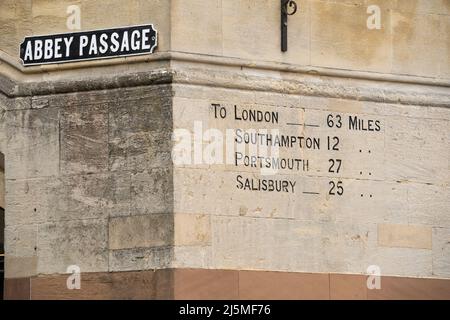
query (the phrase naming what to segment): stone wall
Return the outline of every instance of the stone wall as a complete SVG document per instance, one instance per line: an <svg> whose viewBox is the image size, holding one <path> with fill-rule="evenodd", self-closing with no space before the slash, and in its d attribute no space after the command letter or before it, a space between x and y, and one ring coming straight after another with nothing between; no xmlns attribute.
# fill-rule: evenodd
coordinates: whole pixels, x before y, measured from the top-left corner
<svg viewBox="0 0 450 320"><path fill-rule="evenodd" d="M0 151L5 154L6 220L6 276L12 289L20 287L25 298L106 298L190 298L194 297L251 298L277 291L276 297L305 297L333 298L399 297L391 293L402 287L402 295L424 292L431 297L448 297L450 273L450 56L450 3L446 0L339 1L298 0L299 12L289 18L288 52L280 52L279 0L30 1L2 1L0 9ZM67 6L73 4L81 8L82 30L154 23L159 35L155 55L23 68L19 63L18 48L24 36L66 32ZM231 163L172 163L172 133L189 132L192 157L196 151L206 154L212 138L204 135L210 128L222 133L249 130L315 139L321 147L281 147L276 157L303 161L299 169L282 169L268 176L259 169L237 162L233 151ZM64 282L69 265L78 265L87 282L85 291L68 291ZM368 292L365 283L369 266L376 266L387 281L382 293ZM246 186L264 180L285 181L287 188L275 193ZM278 117L276 122L243 121L242 111L258 110ZM381 29L368 29L368 5L378 5L381 10ZM227 117L217 117L216 107L226 108ZM280 283L295 283L290 291L282 290ZM239 147L233 137L231 147Z"/></svg>
<svg viewBox="0 0 450 320"><path fill-rule="evenodd" d="M14 278L42 274L65 273L69 265L78 265L83 272L116 271L161 268L170 265L173 240L172 191L172 170L170 164L170 143L172 120L170 86L162 85L153 87L145 87L43 96L27 98L26 103L19 105L12 103L4 118L4 132L6 136L2 151L6 153L6 253L6 278Z"/></svg>
<svg viewBox="0 0 450 320"><path fill-rule="evenodd" d="M450 6L448 0L297 0L299 11L288 20L289 50L285 53L280 52L280 17L278 0L170 0L91 1L87 0L57 1L6 0L1 3L0 18L2 22L0 36L1 50L15 58L18 51L18 45L26 35L36 35L66 32L67 9L68 5L78 5L81 11L81 30L88 30L150 23L154 23L159 33L159 52L182 52L247 59L253 61L267 61L322 68L330 68L401 75L412 75L449 80L450 76L449 24ZM376 5L380 10L380 29L368 29L367 22L374 13L368 7Z"/></svg>
<svg viewBox="0 0 450 320"><path fill-rule="evenodd" d="M448 278L450 274L450 259L448 243L450 232L448 210L450 202L449 148L450 109L440 107L424 107L379 101L367 101L288 94L176 85L174 103L174 128L194 130L195 123L201 121L204 143L208 144L206 136L210 128L219 129L223 134L228 130L279 130L279 134L320 138L320 149L280 148L279 159L297 158L309 161L309 168L304 172L302 164L299 170L281 169L273 175L264 175L259 167L246 166L244 162L223 164L207 164L175 166L174 177L175 199L175 267L186 267L255 270L277 270L301 272L328 272L364 274L371 265L379 266L383 275ZM268 192L239 188L238 177L255 181L259 179L276 179L296 183L295 192ZM235 106L239 111L253 109L279 113L279 124L255 123L235 119ZM380 131L349 130L349 117L367 120L379 121ZM330 128L327 123L329 114L342 117L343 128ZM219 104L228 110L226 119L215 118L213 104ZM339 137L339 151L327 150L327 137ZM330 194L330 183L342 181L343 195ZM329 173L330 159L340 159L342 167L339 172ZM290 122L304 123L311 126L302 127L286 125ZM191 236L186 240L186 230L190 230ZM203 154L208 154L208 149L202 148ZM373 98L378 90L372 90ZM416 87L417 93L424 89Z"/></svg>

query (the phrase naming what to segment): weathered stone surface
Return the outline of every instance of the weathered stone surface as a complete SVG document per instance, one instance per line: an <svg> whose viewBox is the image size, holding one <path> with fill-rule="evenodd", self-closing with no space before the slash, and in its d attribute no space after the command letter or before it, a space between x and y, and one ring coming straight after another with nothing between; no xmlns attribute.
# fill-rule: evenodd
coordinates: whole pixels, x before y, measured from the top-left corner
<svg viewBox="0 0 450 320"><path fill-rule="evenodd" d="M108 224L107 220L101 219L85 219L87 220L68 221L64 221L52 223L45 223L38 226L37 254L39 258L37 270L37 274L66 273L68 267L72 265L80 266L81 272L85 272L108 271Z"/></svg>
<svg viewBox="0 0 450 320"><path fill-rule="evenodd" d="M379 266L383 275L396 275L433 276L432 269L431 227L447 225L447 195L449 142L447 134L449 110L442 108L428 108L338 99L243 92L228 98L230 91L213 88L193 89L177 85L174 106L174 129L189 129L193 143L201 141L193 136L196 121L201 124L202 133L211 128L218 129L225 135L226 129L279 129L283 134L327 137L331 135L340 136L340 150L332 154L325 144L320 150L280 150L279 157L310 158L311 168L310 172L296 172L281 170L273 175L264 176L258 168L220 164L202 164L174 165L174 212L193 215L206 212L211 216L211 247L198 247L196 257L191 263L198 266L209 266L207 253L211 252L211 265L217 268L325 272L329 271L364 274L371 265ZM297 194L241 190L236 189L236 175L248 178L289 179L296 182ZM342 129L329 129L326 118L329 114L340 114L344 122L349 116L379 120L382 125L379 132L372 134L362 131L349 131L347 121ZM235 121L234 106L279 113L280 123L275 125L258 122ZM414 232L406 240L399 236L387 243L379 237L377 225L417 225L417 231L425 237L418 237ZM330 196L326 188L337 176L346 188L342 198ZM328 171L330 158L344 159L338 176ZM229 111L226 119L215 118L212 103L219 103ZM290 121L317 125L317 128L291 128L285 124ZM176 265L186 266L180 260L187 248L175 248ZM304 194L311 191L319 194Z"/></svg>
<svg viewBox="0 0 450 320"><path fill-rule="evenodd" d="M49 34L57 32L67 32L67 28L66 24L68 13L67 15L67 10L68 6L73 5L80 6L81 2L80 0L72 1L66 0L55 2L49 2L37 0L32 2L32 26L33 30L39 29L42 34Z"/></svg>
<svg viewBox="0 0 450 320"><path fill-rule="evenodd" d="M306 65L311 63L310 39L311 25L311 21L310 2L302 0L297 1L299 8L298 14L289 18L288 37L289 37L288 46L288 51L281 55L280 49L279 10L279 3L275 1L266 0L249 3L244 1L222 1L222 26L222 39L223 55L227 56L251 59L258 56L258 60L263 60L268 61L275 60L286 63L292 63ZM247 40L252 38L252 42ZM267 40L272 38L272 42Z"/></svg>
<svg viewBox="0 0 450 320"><path fill-rule="evenodd" d="M5 217L6 226L15 226L44 223L51 217L57 215L60 200L58 193L60 189L60 181L54 177L47 178L32 179L18 180L6 180L7 189L6 198L6 211L8 212Z"/></svg>
<svg viewBox="0 0 450 320"><path fill-rule="evenodd" d="M433 265L432 269L433 273L433 276L439 277L443 277L448 278L450 275L450 228L443 228L437 227L433 229Z"/></svg>
<svg viewBox="0 0 450 320"><path fill-rule="evenodd" d="M5 230L5 252L7 252L5 260L5 278L18 278L31 276L36 274L38 257L37 248L37 237L38 225L24 225L20 226L8 227Z"/></svg>
<svg viewBox="0 0 450 320"><path fill-rule="evenodd" d="M9 227L5 228L5 243L7 248L8 255L11 255L13 257L31 257L36 255L37 238L38 226L35 224L28 224L30 225L25 225Z"/></svg>
<svg viewBox="0 0 450 320"><path fill-rule="evenodd" d="M131 197L131 205L130 210L132 215L168 213L172 212L173 204L172 199L173 199L172 170L168 168L166 169L152 169L148 171L134 174L131 177L131 185L130 189Z"/></svg>
<svg viewBox="0 0 450 320"><path fill-rule="evenodd" d="M448 46L448 42L441 40L446 38L450 20L448 15L434 14L422 14L414 12L394 12L392 14L392 72L400 74L411 74L427 76L435 76L448 77L448 64L449 59ZM421 54L417 54L417 52L423 52L425 50L429 53L425 55ZM431 46L434 50L428 50ZM442 10L446 7L442 5Z"/></svg>
<svg viewBox="0 0 450 320"><path fill-rule="evenodd" d="M329 184L329 179L325 177L301 177L293 176L299 187L299 195L295 197L288 194L273 193L254 195L250 192L240 192L236 188L236 175L231 171L224 171L218 170L214 173L206 173L197 169L177 168L174 172L174 211L194 214L198 212L208 212L212 215L220 215L296 219L305 221L336 221L345 222L352 221L360 223L387 221L395 221L401 223L408 223L407 208L404 204L407 200L407 190L401 183L382 183L378 181L345 179L346 193L353 195L343 201L331 198L325 193L317 195L302 194L302 192L314 192L322 190ZM222 195L214 201L202 200L212 198L217 194ZM243 176L250 177L252 173L241 172ZM282 179L284 175L279 174L271 177ZM258 202L252 201L254 197L258 198ZM196 180L198 184L191 184Z"/></svg>
<svg viewBox="0 0 450 320"><path fill-rule="evenodd" d="M380 224L378 227L378 245L385 247L402 247L407 248L428 249L432 249L432 231L431 227L413 225Z"/></svg>
<svg viewBox="0 0 450 320"><path fill-rule="evenodd" d="M391 12L388 5L390 1L379 1L369 4L378 4L381 9L380 16L381 29L371 30L367 28L367 20L369 16L366 12L369 5L362 1L357 1L350 4L337 1L310 1L311 9L311 23L310 27L311 33L311 49L310 56L312 65L338 68L342 67L355 70L368 70L389 73L391 68L391 29L390 22ZM327 16L327 23L322 19Z"/></svg>
<svg viewBox="0 0 450 320"><path fill-rule="evenodd" d="M394 1L379 0L370 2L364 1L337 1L297 0L299 9L296 15L289 18L288 27L288 36L289 50L284 53L280 53L279 14L279 3L267 0L249 4L245 1L231 0L226 2L212 1L207 3L209 15L207 19L201 14L205 8L199 1L191 2L176 1L172 3L172 15L176 17L183 15L185 19L172 19L172 50L246 58L267 61L287 62L295 64L412 75L444 77L448 79L448 54L445 40L435 45L436 39L444 37L449 26L449 6L441 1ZM210 30L205 37L197 37L195 32L187 32L188 36L181 37L179 30L197 30L199 23ZM380 28L369 29L368 23L378 20L378 15L368 7L374 5L379 9ZM433 51L426 55L416 55L422 50ZM238 24L239 28L228 27Z"/></svg>
<svg viewBox="0 0 450 320"><path fill-rule="evenodd" d="M211 238L210 215L178 214L175 214L175 224L174 242L176 246L203 245L207 245L211 242Z"/></svg>
<svg viewBox="0 0 450 320"><path fill-rule="evenodd" d="M450 227L450 216L448 213L450 206L450 189L449 187L424 184L409 184L407 189L408 195L408 220L410 224L418 224L429 225L435 227L442 227L446 228Z"/></svg>
<svg viewBox="0 0 450 320"><path fill-rule="evenodd" d="M289 18L289 51L280 53L279 1L199 1L132 0L104 3L81 0L69 3L82 6L82 30L115 27L122 25L154 22L160 37L158 52L150 56L22 69L14 66L19 42L27 35L66 31L66 2L26 1L0 3L0 92L0 110L0 151L6 155L6 208L8 277L30 276L39 273L64 273L69 264L79 265L82 271L124 271L174 267L244 269L365 274L369 265L379 266L383 275L449 278L448 230L449 226L450 140L448 37L450 7L444 1L330 0L297 0L299 12ZM302 173L283 168L273 175L262 175L258 168L223 164L173 165L170 156L172 148L171 134L177 129L193 130L197 121L204 129L275 129L285 134L321 137L320 150L280 150L279 156L310 159L310 169ZM296 193L238 190L236 175L248 178L286 179L296 183ZM274 124L233 120L233 106L278 113L282 121ZM380 121L382 127L376 132L349 128L349 117ZM368 4L378 5L381 10L381 29L367 29ZM212 102L229 108L227 120L212 117ZM328 115L343 117L343 128L329 126ZM340 138L339 150L330 150L325 139L336 136ZM338 159L344 162L339 172L330 171L329 161ZM343 184L344 194L330 193L330 183Z"/></svg>
<svg viewBox="0 0 450 320"><path fill-rule="evenodd" d="M173 244L173 217L169 214L161 214L157 215L139 215L127 217L117 217L110 220L109 225L109 248L113 250L122 249L142 248L166 246Z"/></svg>
<svg viewBox="0 0 450 320"><path fill-rule="evenodd" d="M433 252L428 249L422 249L378 247L370 250L367 266L373 265L380 268L381 275L387 276L392 275L410 277L432 277L432 268Z"/></svg>
<svg viewBox="0 0 450 320"><path fill-rule="evenodd" d="M160 167L166 167L170 165L170 155L171 145L170 141L172 124L170 91L167 86L163 86L156 89L143 89L145 88L123 90L121 97L110 107L109 120L109 166L111 170L128 170L138 172L151 168Z"/></svg>
<svg viewBox="0 0 450 320"><path fill-rule="evenodd" d="M320 272L331 269L340 272L364 273L369 264L369 253L375 248L374 241L375 235L373 226L369 225L361 226L352 226L348 224L320 223L283 219L250 218L244 217L213 217L212 224L214 237L212 244L213 263L220 268L230 268L272 270L288 270Z"/></svg>
<svg viewBox="0 0 450 320"><path fill-rule="evenodd" d="M17 45L24 37L32 32L32 1L28 0L21 0L17 1L11 0L2 1L1 8L1 19L2 23L0 27L0 43L2 43L2 51L10 53L13 56L17 54ZM16 21L21 21L20 25Z"/></svg>
<svg viewBox="0 0 450 320"><path fill-rule="evenodd" d="M59 154L60 150L59 141L59 110L54 108L48 108L37 110L28 110L12 111L7 113L6 134L6 148L7 152L5 166L6 179L14 179L53 176L58 175L59 165Z"/></svg>
<svg viewBox="0 0 450 320"><path fill-rule="evenodd" d="M9 98L2 94L3 89L5 88L1 88L0 95L0 103L1 109L5 111L10 110L20 110L31 109L32 105L32 99L29 97L20 97L12 99L13 98ZM4 117L6 116L5 112L2 116Z"/></svg>
<svg viewBox="0 0 450 320"><path fill-rule="evenodd" d="M195 52L206 54L222 55L222 40L223 42L222 20L220 19L222 11L222 1L211 1L193 0L188 3L182 0L176 0L171 3L172 15L181 18L171 20L172 35L171 36L172 47L178 48L180 51ZM209 30L202 36L198 35L199 30ZM204 16L204 12L208 12L208 15Z"/></svg>
<svg viewBox="0 0 450 320"><path fill-rule="evenodd" d="M109 176L105 174L91 174L85 175L64 176L60 178L59 189L54 191L58 194L57 209L48 216L48 221L72 220L93 219L100 219L108 217L108 210L110 203L111 186L109 184Z"/></svg>
<svg viewBox="0 0 450 320"><path fill-rule="evenodd" d="M11 256L7 255L9 256L5 256L5 273L4 275L6 279L14 279L27 277L34 276L37 272L38 255L30 256Z"/></svg>
<svg viewBox="0 0 450 320"><path fill-rule="evenodd" d="M107 170L108 166L108 105L80 105L75 107L70 107L62 109L60 122L61 138L61 159L60 170L61 174L70 174L99 172Z"/></svg>
<svg viewBox="0 0 450 320"><path fill-rule="evenodd" d="M6 195L7 203L6 225L18 225L34 223L42 223L52 221L61 221L106 218L110 215L128 215L130 211L130 177L126 174L90 174L86 175L80 175L64 176L59 178L53 177L45 178L7 181L8 191Z"/></svg>
<svg viewBox="0 0 450 320"><path fill-rule="evenodd" d="M5 152L7 156L7 212L8 240L11 244L9 266L24 265L7 275L12 277L32 275L38 273L63 273L71 263L80 266L82 271L103 271L111 268L115 270L137 270L169 266L171 262L173 237L172 196L172 184L170 164L171 108L169 86L140 88L37 97L31 98L32 103L22 110L14 107L1 123L5 126ZM164 234L161 244L141 243L144 247L128 246L124 243L112 244L113 248L131 248L110 251L108 244L108 217L150 214L159 214L164 223L156 223L154 231ZM25 244L24 235L17 236L23 226L35 226L34 245ZM115 144L126 146L122 158L113 152ZM32 248L33 254L14 250L14 246L19 249ZM168 249L152 251L154 245L163 245ZM139 257L143 251L149 253L143 263ZM114 163L123 165L116 168L109 166ZM135 236L134 225L129 231ZM124 118L120 112L126 113Z"/></svg>
<svg viewBox="0 0 450 320"><path fill-rule="evenodd" d="M400 104L407 105L448 107L448 83L441 83L442 87L432 85L433 83L421 82L424 86L413 86L402 84L402 80L408 82L408 79L401 79L397 76L390 79L386 76L374 77L372 73L365 74L363 78L352 73L343 72L337 77L332 73L328 74L322 70L323 77L315 77L301 67L291 77L288 72L281 82L277 74L270 73L270 76L263 77L252 69L252 64L248 63L249 70L237 68L234 64L232 69L222 68L218 70L201 68L189 68L188 72L180 68L174 75L174 82L182 84L194 84L207 86L200 89L189 87L191 91L198 91L207 95L211 88L211 76L216 84L226 89L245 90L255 91L243 95L260 100L261 105L277 101L274 93L281 94L282 99L290 102L298 106L295 96L285 96L290 95L306 96L302 99L309 101L308 96L329 98L323 104L311 108L322 109L327 105L333 105L338 98L341 102L351 100L351 104L362 104L357 100L390 104ZM282 69L277 65L272 67L281 71L289 72L290 68ZM365 79L381 81L376 83L361 81ZM268 68L263 63L253 68ZM265 101L261 101L262 96L268 96ZM257 101L251 99L251 104ZM440 83L437 78L435 84ZM214 59L209 62L214 64ZM218 96L216 101L220 101Z"/></svg>
<svg viewBox="0 0 450 320"><path fill-rule="evenodd" d="M138 270L161 269L170 268L173 260L173 248L165 246L166 247L157 247L139 248L115 250L110 250L109 257L109 271L127 271Z"/></svg>
<svg viewBox="0 0 450 320"><path fill-rule="evenodd" d="M386 274L430 276L433 253L415 249L381 248L377 246L376 227L379 223L439 226L446 224L446 186L432 184L435 174L448 167L445 129L449 115L444 111L432 113L428 108L424 126L418 120L422 113L420 108L309 97L302 98L299 105L293 97L286 98L286 106L280 106L278 100L264 93L235 95L236 101L228 101L226 91L204 89L200 98L192 99L189 93L178 88L185 97L174 99L174 127L192 129L194 121L201 120L204 128L235 128L236 124L211 120L211 104L217 94L228 108L237 102L251 108L257 100L259 110L278 111L284 119L296 119L320 125L317 129L308 128L302 133L325 135L333 134L326 126L326 117L331 112L344 115L373 116L385 124L378 136L365 136L362 132L340 133L343 143L339 154L346 162L339 177L345 184L346 201L331 198L325 193L312 197L305 194L295 197L285 194L255 195L236 191L233 179L236 173L233 166L220 165L214 166L206 165L170 168L171 100L165 87L161 98L155 98L156 91L126 90L123 95L104 97L108 108L90 104L76 106L91 100L84 95L65 96L68 106L54 100L35 103L43 107L39 111L60 108L68 128L75 130L79 114L88 131L94 135L98 123L102 132L101 142L105 140L105 114L108 118L108 167L99 166L100 173L90 174L73 166L72 174L38 179L11 180L11 208L20 213L10 221L10 225L51 221L76 224L93 219L112 217L109 229L109 248L105 251L110 261L107 268L111 270L131 270L169 266L212 268L244 268L270 270L323 272L334 270L338 272L364 273L369 265L377 263ZM328 155L326 151L306 151L296 154L314 161L312 174L293 174L283 169L276 177L294 177L302 191L327 189L331 176L327 171ZM420 154L410 152L401 141L411 132L422 132L419 140L407 140ZM149 234L153 227L148 222L156 217L167 217L166 227ZM173 232L160 243L152 238L161 230ZM393 164L411 175L405 180L398 181L400 170L388 170ZM390 156L397 149L397 161L390 161L386 167L379 165L386 162L387 150ZM167 157L158 162L152 150L163 150ZM255 175L255 169L243 168L238 171L243 175ZM41 264L58 250L46 249ZM92 256L80 257L93 270ZM397 264L392 261L392 255L399 255L405 263ZM437 153L432 161L425 161L424 154ZM449 180L444 173L437 177L440 184ZM31 194L35 200L36 214L28 198ZM242 128L253 128L252 124L238 124ZM21 197L28 183L28 196ZM416 170L420 165L427 170L422 173ZM94 169L98 159L92 155ZM295 134L296 128L290 128L287 132ZM401 157L403 151L409 155L406 159ZM418 161L418 166L404 160ZM98 112L99 122L92 120ZM430 210L426 210L428 201L432 203ZM288 156L288 152L282 151L281 155ZM135 94L143 99L134 99ZM102 100L102 94L95 94Z"/></svg>
<svg viewBox="0 0 450 320"><path fill-rule="evenodd" d="M267 61L317 67L325 67L445 78L449 78L447 42L440 39L448 39L449 17L449 6L445 1L437 0L386 1L335 1L297 0L299 9L296 15L290 17L288 27L289 50L283 54L280 50L279 13L279 3L271 0L262 0L250 3L241 0L207 1L194 0L190 1L132 0L125 3L115 0L107 4L82 0L54 2L22 0L16 3L9 1L2 2L2 49L17 60L17 45L25 36L33 34L44 34L70 31L66 24L68 16L67 5L79 5L82 17L81 30L89 30L152 22L159 31L159 51L175 51ZM367 9L374 5L378 6L380 14L380 29L368 29L367 22L373 20L374 12ZM426 49L427 55L413 54ZM198 30L209 30L199 37Z"/></svg>
<svg viewBox="0 0 450 320"><path fill-rule="evenodd" d="M175 268L196 268L207 269L216 268L212 261L212 246L184 246L176 245L173 249L173 259L171 265Z"/></svg>
<svg viewBox="0 0 450 320"><path fill-rule="evenodd" d="M127 216L131 214L131 173L126 171L124 172L115 172L111 173L105 182L108 187L108 207L109 217L123 216Z"/></svg>
<svg viewBox="0 0 450 320"><path fill-rule="evenodd" d="M448 183L450 180L450 172L447 170L448 166L448 156L447 151L450 144L446 130L447 130L450 122L446 121L415 118L407 118L408 122L404 117L389 117L387 121L385 143L385 161L391 165L385 167L387 177L392 179L406 181L410 180L428 183Z"/></svg>

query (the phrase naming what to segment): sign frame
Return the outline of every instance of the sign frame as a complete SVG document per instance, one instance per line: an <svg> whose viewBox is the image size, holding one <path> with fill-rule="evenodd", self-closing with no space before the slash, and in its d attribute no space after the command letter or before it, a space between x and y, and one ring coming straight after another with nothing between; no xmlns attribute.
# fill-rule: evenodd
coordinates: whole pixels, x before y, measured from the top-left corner
<svg viewBox="0 0 450 320"><path fill-rule="evenodd" d="M23 67L27 67L43 65L58 64L99 60L108 59L128 57L152 54L158 46L158 30L155 28L153 23L149 24L144 24L101 29L61 33L40 35L26 36L20 44L19 47L19 57ZM59 36L63 37L68 35L79 36L89 34L100 34L107 32L127 31L141 27L149 27L151 32L150 37L151 46L150 49L144 51L132 53L121 53L113 55L96 55L98 56L84 58L78 57L55 61L33 62L29 63L24 61L25 53L25 46L28 40L29 41L41 38L44 39L53 39Z"/></svg>

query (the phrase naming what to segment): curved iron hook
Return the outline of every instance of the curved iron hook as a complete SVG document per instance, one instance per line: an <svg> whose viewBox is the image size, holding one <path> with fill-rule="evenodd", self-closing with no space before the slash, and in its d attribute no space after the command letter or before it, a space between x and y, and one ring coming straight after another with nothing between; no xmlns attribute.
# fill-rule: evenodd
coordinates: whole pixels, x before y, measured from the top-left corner
<svg viewBox="0 0 450 320"><path fill-rule="evenodd" d="M284 4L282 9L285 14L289 15L293 15L297 12L298 8L297 3L293 0L286 0ZM290 8L292 9L290 13L288 8Z"/></svg>
<svg viewBox="0 0 450 320"><path fill-rule="evenodd" d="M288 43L288 16L292 16L293 15L297 12L298 8L296 1L292 0L280 0L281 6L281 49L282 53L287 51Z"/></svg>

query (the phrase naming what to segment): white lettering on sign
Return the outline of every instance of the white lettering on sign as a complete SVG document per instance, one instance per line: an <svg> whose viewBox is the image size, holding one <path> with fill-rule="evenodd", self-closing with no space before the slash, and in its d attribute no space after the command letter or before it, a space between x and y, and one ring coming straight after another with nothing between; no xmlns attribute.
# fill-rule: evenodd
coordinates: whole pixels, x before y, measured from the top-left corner
<svg viewBox="0 0 450 320"><path fill-rule="evenodd" d="M42 64L67 62L72 61L87 60L153 53L152 52L157 45L157 32L152 25L140 26L94 31L31 37L27 37L21 45L21 58L25 66Z"/></svg>

